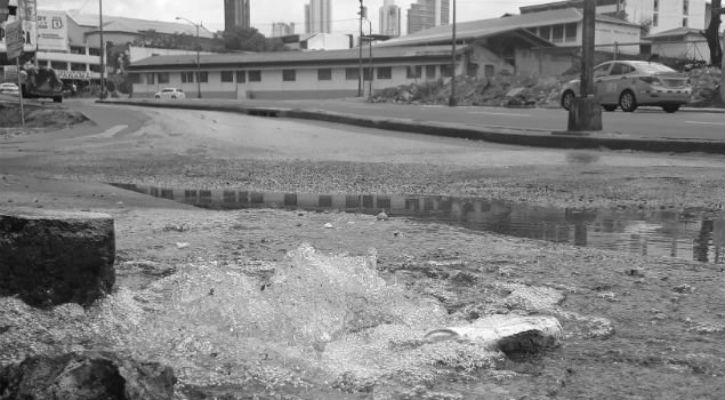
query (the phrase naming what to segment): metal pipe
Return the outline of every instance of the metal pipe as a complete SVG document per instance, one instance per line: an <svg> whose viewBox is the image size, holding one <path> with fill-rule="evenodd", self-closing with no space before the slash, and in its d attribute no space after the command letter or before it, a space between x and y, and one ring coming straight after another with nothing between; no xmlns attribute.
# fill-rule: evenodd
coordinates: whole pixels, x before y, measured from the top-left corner
<svg viewBox="0 0 725 400"><path fill-rule="evenodd" d="M99 16L100 38L101 53L100 60L101 60L100 71L101 76L100 79L101 86L100 93L100 99L105 99L105 78L106 48L104 38L103 15L103 0L99 0Z"/></svg>
<svg viewBox="0 0 725 400"><path fill-rule="evenodd" d="M369 38L369 75L370 73L369 80L369 98L372 99L373 95L373 82L374 78L373 67L373 40L372 21L368 19L369 25L370 34Z"/></svg>
<svg viewBox="0 0 725 400"><path fill-rule="evenodd" d="M359 28L359 68L358 91L358 97L363 97L363 45L362 41L363 31L363 21L364 11L363 0L360 0L360 8L359 15L360 13Z"/></svg>

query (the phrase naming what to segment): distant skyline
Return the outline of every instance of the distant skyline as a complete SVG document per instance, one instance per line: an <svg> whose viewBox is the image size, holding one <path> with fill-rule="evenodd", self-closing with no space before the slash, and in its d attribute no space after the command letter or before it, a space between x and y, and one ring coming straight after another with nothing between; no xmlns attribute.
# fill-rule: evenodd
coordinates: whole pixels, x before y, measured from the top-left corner
<svg viewBox="0 0 725 400"><path fill-rule="evenodd" d="M200 22L208 29L213 32L224 30L224 0L206 0L202 2L197 0L105 0L103 4L104 14L117 16L173 22L177 16ZM267 36L271 36L273 24L279 22L289 23L293 22L298 26L305 27L305 6L310 0L251 0L251 25ZM518 13L518 7L549 2L552 0L458 0L458 22L482 19L496 18L506 13ZM332 33L354 33L358 31L357 14L359 7L359 0L333 0ZM38 7L42 9L59 10L68 10L77 9L88 14L98 14L99 0L38 0ZM384 0L363 0L376 33L379 28L379 10ZM398 0L394 2L402 9L402 26L407 27L407 11L415 0Z"/></svg>

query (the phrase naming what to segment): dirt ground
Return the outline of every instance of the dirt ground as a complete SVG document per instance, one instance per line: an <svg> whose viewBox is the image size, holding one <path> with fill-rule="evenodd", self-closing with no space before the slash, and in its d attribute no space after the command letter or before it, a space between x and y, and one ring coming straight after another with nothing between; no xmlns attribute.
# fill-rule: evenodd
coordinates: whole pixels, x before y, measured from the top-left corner
<svg viewBox="0 0 725 400"><path fill-rule="evenodd" d="M725 310L724 267L666 259L639 257L474 232L460 228L399 218L384 221L365 215L272 210L210 211L119 190L103 182L143 183L198 188L231 187L273 191L467 194L535 203L577 206L693 207L718 208L725 197L722 157L695 155L682 156L538 150L305 123L262 120L225 114L119 109L115 120L100 121L98 130L79 129L0 137L0 208L25 207L83 210L110 213L116 220L118 281L116 294L96 307L71 313L67 308L45 312L30 310L12 299L0 299L0 366L35 353L103 347L170 363L180 378L178 398L347 399L721 399L725 394ZM271 340L281 327L242 338L229 334L230 319L247 317L234 308L241 300L233 288L249 284L264 293L268 280L290 262L286 254L307 242L323 253L362 256L376 249L378 275L424 310L432 304L447 311L434 323L462 324L490 314L551 314L561 320L566 336L563 347L537 355L510 357L477 355L475 347L455 348L454 357L442 351L415 370L368 377L344 351L348 342L368 349L381 329L396 324L361 306L370 323L325 339L326 347L316 342ZM383 370L399 350L391 345L369 361ZM139 129L124 129L124 113L141 113L147 117ZM560 300L545 304L521 293L556 293ZM212 293L192 303L177 294ZM328 368L332 364L350 366L350 374ZM311 291L326 294L325 280L319 287ZM329 293L329 303L342 298Z"/></svg>

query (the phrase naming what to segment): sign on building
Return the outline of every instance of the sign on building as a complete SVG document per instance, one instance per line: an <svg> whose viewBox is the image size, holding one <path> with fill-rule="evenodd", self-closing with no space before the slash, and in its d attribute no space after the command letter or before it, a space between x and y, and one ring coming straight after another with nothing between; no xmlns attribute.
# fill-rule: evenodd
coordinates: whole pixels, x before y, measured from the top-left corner
<svg viewBox="0 0 725 400"><path fill-rule="evenodd" d="M44 11L42 10L38 12L37 20L38 40L39 48L43 51L67 51L69 47L67 20L66 12L59 11Z"/></svg>
<svg viewBox="0 0 725 400"><path fill-rule="evenodd" d="M11 60L17 58L22 54L25 42L25 37L22 27L22 21L14 21L6 24L5 28L6 34L7 57Z"/></svg>
<svg viewBox="0 0 725 400"><path fill-rule="evenodd" d="M0 23L3 23L7 21L9 14L9 10L8 6L9 4L9 0L0 0Z"/></svg>

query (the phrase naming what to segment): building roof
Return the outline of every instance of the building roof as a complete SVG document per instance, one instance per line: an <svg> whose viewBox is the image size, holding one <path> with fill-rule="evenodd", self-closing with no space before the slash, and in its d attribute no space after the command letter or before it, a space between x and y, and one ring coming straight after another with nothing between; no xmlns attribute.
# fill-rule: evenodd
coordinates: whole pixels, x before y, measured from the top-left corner
<svg viewBox="0 0 725 400"><path fill-rule="evenodd" d="M682 38L688 35L695 35L701 37L700 31L696 29L692 28L684 27L679 27L677 28L668 30L649 35L644 39L647 40L672 39L675 38Z"/></svg>
<svg viewBox="0 0 725 400"><path fill-rule="evenodd" d="M104 31L135 33L139 33L152 30L156 32L170 35L175 34L184 34L194 36L196 35L196 27L188 23L157 21L123 17L108 16L104 15ZM99 29L99 16L91 14L83 14L71 11L67 14L75 23L81 26ZM214 37L214 34L202 28L198 31L200 37L209 39Z"/></svg>
<svg viewBox="0 0 725 400"><path fill-rule="evenodd" d="M565 0L561 1L557 1L546 3L532 5L519 7L519 9L522 14L527 13L540 12L546 10L558 9L565 8L573 7L578 8L583 8L584 0ZM596 0L597 7L601 6L612 5L616 5L616 2L622 0Z"/></svg>
<svg viewBox="0 0 725 400"><path fill-rule="evenodd" d="M458 40L470 40L519 30L527 34L526 28L558 24L582 22L582 11L575 8L565 8L498 18L456 23L457 36ZM400 46L450 42L452 35L452 25L442 25L436 27L391 40L382 45L387 46ZM597 14L597 21L638 27L640 26L619 19ZM538 39L541 43L552 44L547 41L529 33L529 38L533 40Z"/></svg>
<svg viewBox="0 0 725 400"><path fill-rule="evenodd" d="M241 54L224 54L202 55L200 59L201 66L210 67L257 67L287 65L318 65L322 62L327 63L347 63L356 64L359 60L359 48L341 50L299 51ZM382 48L373 46L373 57L377 61L408 59L413 60L427 59L432 60L449 60L451 55L451 46L431 46ZM196 68L196 55L174 55L172 56L157 56L144 59L132 64L129 69L139 71L165 69ZM461 46L456 51L460 54L467 50L467 46ZM366 61L368 56L368 51L366 47L364 54Z"/></svg>

